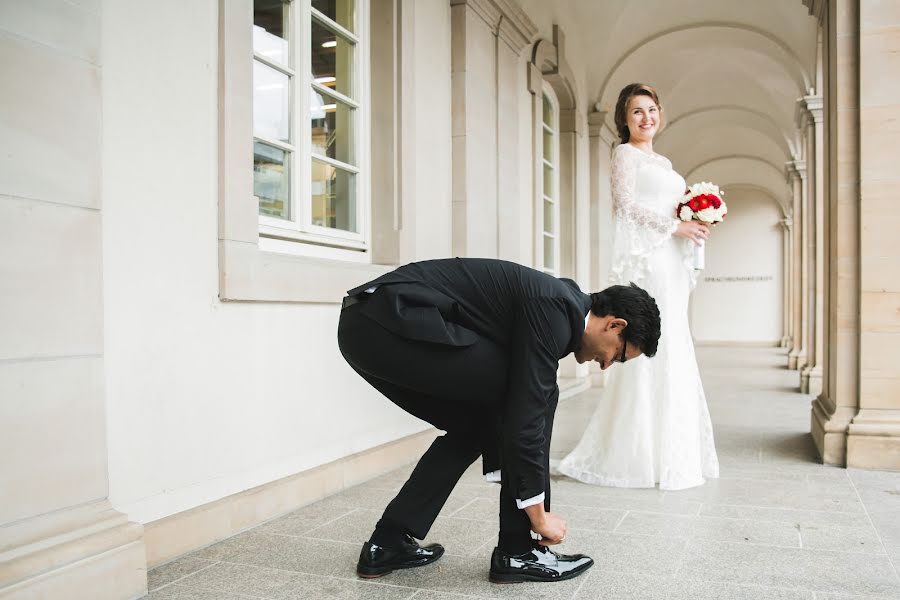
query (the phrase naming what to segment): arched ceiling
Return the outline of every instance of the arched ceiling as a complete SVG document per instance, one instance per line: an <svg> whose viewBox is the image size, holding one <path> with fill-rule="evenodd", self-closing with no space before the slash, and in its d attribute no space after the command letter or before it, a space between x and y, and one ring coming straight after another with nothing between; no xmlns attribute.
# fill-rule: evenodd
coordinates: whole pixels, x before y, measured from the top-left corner
<svg viewBox="0 0 900 600"><path fill-rule="evenodd" d="M799 156L795 116L797 100L815 88L817 23L800 0L693 0L689 2L606 0L518 0L526 12L542 23L558 23L566 35L566 53L577 70L575 77L586 98L584 112L607 111L606 123L613 130L613 110L620 88L634 81L649 83L658 89L669 126L659 134L653 149L669 157L689 183L701 180L714 181L727 189L729 185L755 186L784 205L791 193L784 175L784 163Z"/></svg>

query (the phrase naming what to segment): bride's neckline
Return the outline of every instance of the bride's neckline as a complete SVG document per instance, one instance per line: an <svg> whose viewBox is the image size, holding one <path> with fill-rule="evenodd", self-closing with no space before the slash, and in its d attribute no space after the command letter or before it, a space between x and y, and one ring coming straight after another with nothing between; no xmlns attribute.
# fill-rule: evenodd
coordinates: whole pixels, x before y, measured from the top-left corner
<svg viewBox="0 0 900 600"><path fill-rule="evenodd" d="M657 154L656 152L645 152L633 144L626 142L622 146L627 146L633 150L650 158L657 158L661 160L666 160L666 157L661 154Z"/></svg>
<svg viewBox="0 0 900 600"><path fill-rule="evenodd" d="M657 158L664 158L663 156L657 153L653 152L647 152L628 142L625 142L624 145L628 146L640 153L646 156Z"/></svg>

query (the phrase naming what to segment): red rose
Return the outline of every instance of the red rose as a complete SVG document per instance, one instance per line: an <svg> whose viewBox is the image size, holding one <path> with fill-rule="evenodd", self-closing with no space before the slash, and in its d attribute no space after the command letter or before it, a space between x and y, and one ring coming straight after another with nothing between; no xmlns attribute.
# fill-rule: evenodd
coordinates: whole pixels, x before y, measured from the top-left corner
<svg viewBox="0 0 900 600"><path fill-rule="evenodd" d="M714 195L710 195L710 200L711 198L712 205L715 209L719 209L721 205L721 201L718 197Z"/></svg>

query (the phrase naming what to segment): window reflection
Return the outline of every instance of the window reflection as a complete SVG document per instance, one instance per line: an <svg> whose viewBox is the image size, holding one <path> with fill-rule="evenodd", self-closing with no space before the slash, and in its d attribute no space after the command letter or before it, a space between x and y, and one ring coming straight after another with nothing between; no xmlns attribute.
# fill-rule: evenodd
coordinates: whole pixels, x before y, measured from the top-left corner
<svg viewBox="0 0 900 600"><path fill-rule="evenodd" d="M288 13L288 3L283 0L254 0L253 48L255 52L269 60L283 64L288 64L288 33L287 26L289 22Z"/></svg>

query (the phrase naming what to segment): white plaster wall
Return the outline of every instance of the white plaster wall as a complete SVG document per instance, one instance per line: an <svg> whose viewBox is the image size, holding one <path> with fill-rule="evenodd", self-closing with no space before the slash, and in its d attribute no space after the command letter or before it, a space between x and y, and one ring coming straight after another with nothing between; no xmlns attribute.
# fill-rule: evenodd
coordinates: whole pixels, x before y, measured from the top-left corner
<svg viewBox="0 0 900 600"><path fill-rule="evenodd" d="M726 190L726 199L729 211L725 222L714 229L706 250L706 268L701 274L691 300L691 328L696 342L709 342L775 343L781 336L782 265L781 212L774 200L756 191L742 188ZM728 281L723 278L749 278L766 278L761 281Z"/></svg>
<svg viewBox="0 0 900 600"><path fill-rule="evenodd" d="M216 155L217 4L216 0L105 1L103 17L103 259L110 494L112 502L136 521L147 522L280 478L425 429L426 425L400 411L361 380L340 358L335 339L338 314L337 305L222 303L218 300ZM427 54L437 72L449 79L448 51ZM449 152L434 152L430 169L450 173ZM436 29L434 39L448 40L449 25L437 14L427 22ZM449 147L449 139L434 142ZM449 132L449 124L435 129Z"/></svg>

